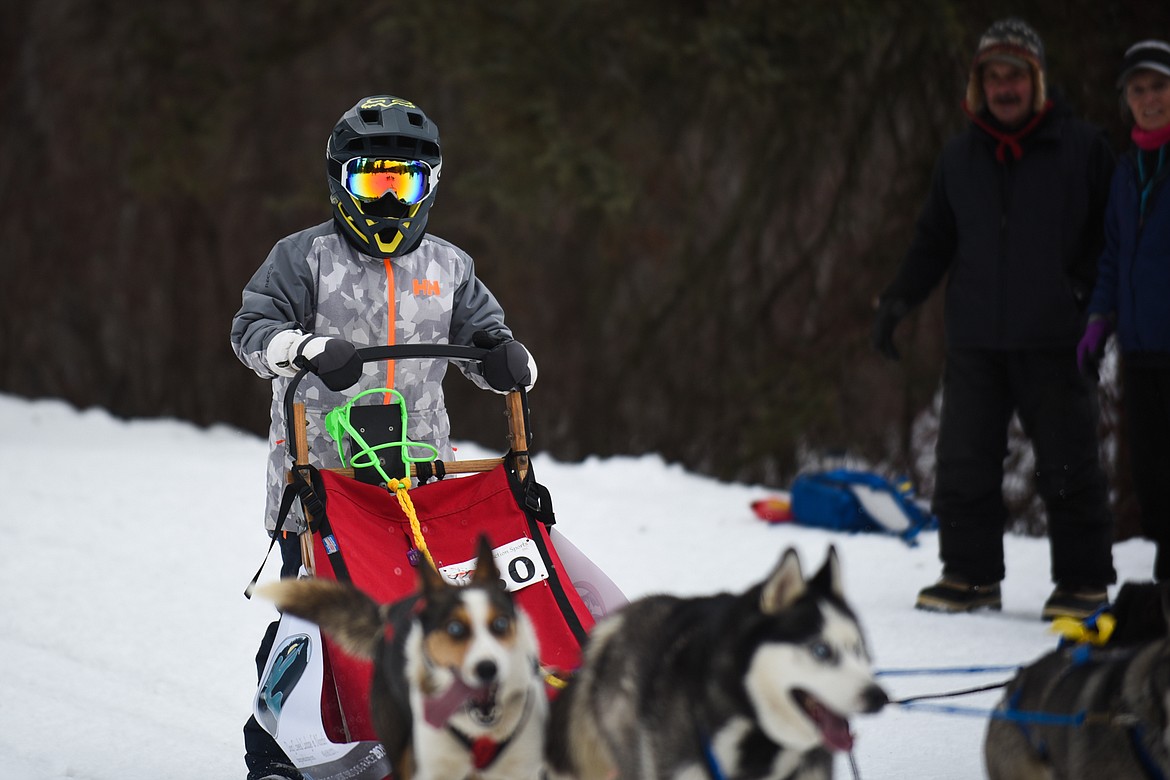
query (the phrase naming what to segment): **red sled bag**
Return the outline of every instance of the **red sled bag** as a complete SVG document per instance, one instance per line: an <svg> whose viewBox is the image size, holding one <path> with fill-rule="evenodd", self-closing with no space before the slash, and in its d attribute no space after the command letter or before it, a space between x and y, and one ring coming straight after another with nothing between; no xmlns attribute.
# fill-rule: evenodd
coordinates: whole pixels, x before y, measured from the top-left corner
<svg viewBox="0 0 1170 780"><path fill-rule="evenodd" d="M542 665L552 673L570 672L579 666L581 644L593 623L592 615L574 588L548 535L552 517L547 492L534 481L531 466L521 479L510 456L492 471L428 484L409 491L422 536L437 569L468 566L475 559L478 536L487 535L496 554L496 562L518 605L528 613L539 640ZM417 589L416 565L428 565L416 546L411 523L395 495L381 488L324 470L320 475L325 516L314 521L313 545L316 577L347 580L379 602L391 602L408 596ZM328 667L322 693L322 715L328 737L335 742L376 740L370 720L368 697L372 676L372 663L345 654L323 635Z"/></svg>
<svg viewBox="0 0 1170 780"><path fill-rule="evenodd" d="M531 466L521 478L512 452L490 471L429 484L408 491L418 534L394 492L340 474L304 467L295 479L309 479L298 492L310 513L315 576L349 581L378 601L391 602L413 594L417 588L416 565L430 565L419 552L416 539L421 537L438 569L451 578L472 568L479 536L486 533L493 546L496 561L518 605L528 613L538 639L550 697L556 693L560 680L579 666L581 644L595 619L549 537L553 516L548 492L534 480ZM391 775L388 758L373 728L368 696L373 674L373 663L346 654L313 624L286 614L281 616L276 637L254 701L254 714L300 770L317 780L383 780ZM601 574L586 568L585 574L603 585L613 585ZM614 605L621 600L603 591L602 600Z"/></svg>

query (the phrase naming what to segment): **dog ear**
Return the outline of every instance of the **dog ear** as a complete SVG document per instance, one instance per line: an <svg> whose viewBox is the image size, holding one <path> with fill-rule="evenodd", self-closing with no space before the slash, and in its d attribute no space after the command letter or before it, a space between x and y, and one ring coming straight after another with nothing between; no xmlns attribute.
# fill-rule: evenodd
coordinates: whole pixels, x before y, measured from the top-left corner
<svg viewBox="0 0 1170 780"><path fill-rule="evenodd" d="M429 560L423 559L419 564L418 569L421 591L424 596L435 593L443 589L452 586Z"/></svg>
<svg viewBox="0 0 1170 780"><path fill-rule="evenodd" d="M314 622L346 651L359 657L373 659L384 632L384 613L378 603L351 585L330 580L305 579L301 580L284 580L263 586L257 593L273 601L282 612Z"/></svg>
<svg viewBox="0 0 1170 780"><path fill-rule="evenodd" d="M844 599L841 571L838 555L834 546L830 545L825 561L821 568L810 581L810 587L829 593L840 599Z"/></svg>
<svg viewBox="0 0 1170 780"><path fill-rule="evenodd" d="M798 555L792 547L784 552L780 561L763 585L760 600L760 609L764 614L773 615L787 608L806 591L805 583Z"/></svg>
<svg viewBox="0 0 1170 780"><path fill-rule="evenodd" d="M472 583L485 587L494 584L503 586L499 570L495 562L491 542L485 533L479 536L477 563L472 579Z"/></svg>

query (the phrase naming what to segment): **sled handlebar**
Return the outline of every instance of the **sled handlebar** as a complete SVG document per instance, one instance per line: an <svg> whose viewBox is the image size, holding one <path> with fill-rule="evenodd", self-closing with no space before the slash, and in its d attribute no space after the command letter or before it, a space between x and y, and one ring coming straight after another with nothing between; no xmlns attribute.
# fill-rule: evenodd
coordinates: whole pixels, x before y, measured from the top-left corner
<svg viewBox="0 0 1170 780"><path fill-rule="evenodd" d="M444 358L455 360L477 361L483 359L489 349L471 346L430 344L402 344L400 345L384 345L359 348L356 353L366 363L384 360L415 358Z"/></svg>
<svg viewBox="0 0 1170 780"><path fill-rule="evenodd" d="M402 359L444 359L458 361L479 361L488 353L488 348L445 344L400 344L357 348L357 354L363 364ZM290 381L284 396L285 415L287 428L287 444L296 465L308 465L305 407L303 403L295 402L297 390L305 376L311 372L303 367ZM525 390L521 388L506 394L506 413L509 420L508 445L513 452L524 453L517 466L527 467L526 453L530 439L527 429L528 408ZM447 473L468 473L489 470L502 460L497 458L484 461L475 460L445 464Z"/></svg>
<svg viewBox="0 0 1170 780"><path fill-rule="evenodd" d="M442 359L470 361L480 361L489 350L483 348L468 346L432 344L406 344L402 345L386 345L357 348L357 354L363 364L374 362L402 359ZM297 389L305 376L311 373L308 368L302 368L291 380L285 392L286 413L295 398Z"/></svg>

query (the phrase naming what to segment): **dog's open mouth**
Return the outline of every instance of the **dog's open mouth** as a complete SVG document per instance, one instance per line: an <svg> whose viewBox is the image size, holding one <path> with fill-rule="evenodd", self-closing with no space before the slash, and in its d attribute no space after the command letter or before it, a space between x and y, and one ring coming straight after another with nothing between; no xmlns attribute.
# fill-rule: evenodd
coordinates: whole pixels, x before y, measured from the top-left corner
<svg viewBox="0 0 1170 780"><path fill-rule="evenodd" d="M801 708L814 723L821 735L823 741L829 748L845 752L851 751L853 744L853 740L848 721L834 712L814 696L804 690L798 689L793 692L793 697Z"/></svg>
<svg viewBox="0 0 1170 780"><path fill-rule="evenodd" d="M471 690L468 697L467 710L471 717L483 725L488 725L494 722L499 716L497 698L498 684L490 684L485 686Z"/></svg>
<svg viewBox="0 0 1170 780"><path fill-rule="evenodd" d="M473 688L456 678L444 692L424 699L424 717L429 724L437 728L443 727L454 713L464 707L469 716L479 724L485 726L493 724L500 715L497 696L499 685L493 684Z"/></svg>

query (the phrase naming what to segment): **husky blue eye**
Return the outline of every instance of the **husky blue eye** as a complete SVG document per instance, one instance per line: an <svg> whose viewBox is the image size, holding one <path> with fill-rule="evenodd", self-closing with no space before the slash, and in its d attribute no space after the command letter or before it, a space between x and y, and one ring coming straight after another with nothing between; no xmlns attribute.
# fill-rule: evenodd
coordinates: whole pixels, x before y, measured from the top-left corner
<svg viewBox="0 0 1170 780"><path fill-rule="evenodd" d="M489 628L492 633L497 636L503 636L509 631L511 624L510 618L501 615L493 619L490 624Z"/></svg>
<svg viewBox="0 0 1170 780"><path fill-rule="evenodd" d="M832 648L826 643L822 642L818 642L810 645L810 651L814 658L821 661L828 661L832 659L834 655Z"/></svg>
<svg viewBox="0 0 1170 780"><path fill-rule="evenodd" d="M449 637L453 639L461 639L466 637L469 633L468 628L465 624L459 621L450 621L446 627L446 632Z"/></svg>

